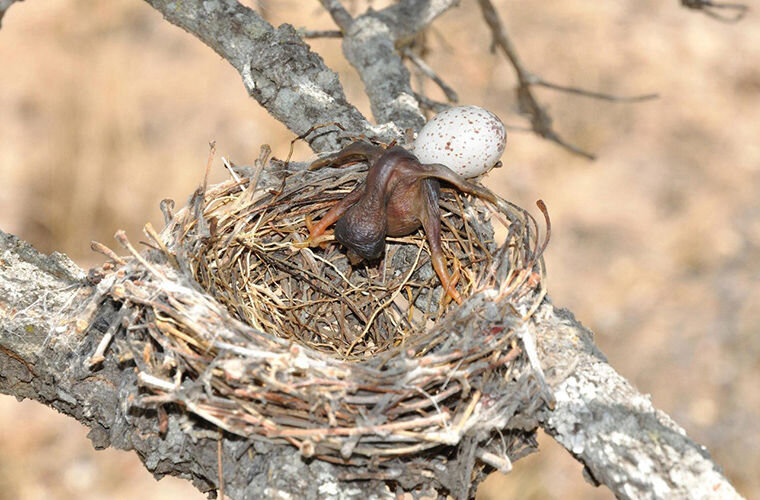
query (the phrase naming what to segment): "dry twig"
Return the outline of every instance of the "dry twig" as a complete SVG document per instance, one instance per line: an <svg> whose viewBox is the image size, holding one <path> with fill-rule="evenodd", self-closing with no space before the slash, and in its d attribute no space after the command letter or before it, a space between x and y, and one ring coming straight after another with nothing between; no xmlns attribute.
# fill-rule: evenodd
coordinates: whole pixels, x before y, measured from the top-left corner
<svg viewBox="0 0 760 500"><path fill-rule="evenodd" d="M579 155L591 160L595 159L594 155L568 142L554 130L551 118L544 107L540 105L532 90L535 85L578 95L611 101L624 102L638 102L657 98L656 93L630 97L622 97L565 86L551 83L532 73L527 70L518 55L516 48L508 36L502 21L495 8L490 0L477 0L485 20L491 30L493 38L493 45L499 47L514 69L518 80L517 93L518 101L521 111L530 117L532 130L538 135L559 145L575 154Z"/></svg>
<svg viewBox="0 0 760 500"><path fill-rule="evenodd" d="M741 21L746 15L750 8L746 4L725 2L718 2L710 0L681 0L681 4L687 8L701 11L706 15L722 22L733 23Z"/></svg>
<svg viewBox="0 0 760 500"><path fill-rule="evenodd" d="M449 102L454 103L458 102L458 96L455 90L445 83L440 76L436 74L434 70L420 57L415 54L410 48L403 48L402 51L403 55L409 59L423 74L435 82L444 93Z"/></svg>

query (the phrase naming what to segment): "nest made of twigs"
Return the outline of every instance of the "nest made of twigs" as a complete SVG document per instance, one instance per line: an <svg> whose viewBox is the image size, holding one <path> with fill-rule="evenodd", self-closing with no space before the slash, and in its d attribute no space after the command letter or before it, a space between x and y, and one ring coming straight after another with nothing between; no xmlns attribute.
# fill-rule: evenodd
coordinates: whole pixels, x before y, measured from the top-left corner
<svg viewBox="0 0 760 500"><path fill-rule="evenodd" d="M442 297L437 276L431 269L424 232L392 240L382 263L351 266L338 243L314 248L307 246L306 217L316 219L365 177L366 165L311 171L262 156L251 170L231 168L232 180L198 189L184 208L173 214L169 203L162 204L168 225L159 235L146 225L151 251L140 255L122 234L117 237L132 255L123 259L99 246L114 261L93 274L101 283L89 309L109 299L120 306L119 320L111 325L91 362L108 362L103 354L113 335L120 361L133 358L146 392L135 403L146 406L175 403L230 433L292 443L305 455L352 465L388 466L402 459L407 467L425 450L460 443L466 436L483 462L502 468L529 442L508 433L510 420L533 413L548 400L542 375L517 341L530 334L526 322L543 297L538 226L528 213L506 202L493 207L446 189L442 197L444 250L451 270L460 275L458 288L466 300L460 307ZM507 227L507 241L497 247L489 222L493 218ZM446 457L426 456L425 467L446 464Z"/></svg>
<svg viewBox="0 0 760 500"><path fill-rule="evenodd" d="M422 334L450 308L451 301L441 295L439 279L432 269L428 247L423 230L409 236L390 240L385 257L379 262L364 262L352 267L343 248L335 242L309 248L305 242L308 237L306 219L319 220L329 207L355 188L366 175L364 165L344 169L324 168L315 172L303 171L281 188L260 190L247 178L216 185L206 191L202 217L209 223L209 234L196 254L190 256L194 278L234 315L254 327L344 359L365 359ZM486 206L472 201L453 189L446 189L443 194L442 245L453 274L459 277L459 289L467 296L483 281L497 249L492 229L487 222L491 215ZM174 231L185 231L179 225Z"/></svg>

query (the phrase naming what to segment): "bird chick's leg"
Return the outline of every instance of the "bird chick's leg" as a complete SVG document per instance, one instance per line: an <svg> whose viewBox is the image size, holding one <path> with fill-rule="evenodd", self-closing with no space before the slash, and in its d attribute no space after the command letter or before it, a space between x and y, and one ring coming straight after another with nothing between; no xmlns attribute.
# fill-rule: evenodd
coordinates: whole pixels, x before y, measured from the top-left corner
<svg viewBox="0 0 760 500"><path fill-rule="evenodd" d="M423 227L430 246L432 265L440 280L445 294L449 295L458 304L462 304L462 299L455 287L458 277L453 279L449 277L446 267L446 263L441 246L441 216L438 204L438 198L433 180L426 179L422 181L423 196L425 196L420 216Z"/></svg>
<svg viewBox="0 0 760 500"><path fill-rule="evenodd" d="M316 240L326 231L328 227L337 222L348 209L360 200L364 193L365 189L364 183L356 188L333 206L317 224L312 226L307 218L307 226L310 233L309 240L312 245L316 245L320 242Z"/></svg>
<svg viewBox="0 0 760 500"><path fill-rule="evenodd" d="M365 160L372 164L380 158L385 151L382 147L366 142L358 141L349 145L340 151L323 157L316 160L309 166L309 170L314 170L326 166L335 166L353 161L361 161Z"/></svg>

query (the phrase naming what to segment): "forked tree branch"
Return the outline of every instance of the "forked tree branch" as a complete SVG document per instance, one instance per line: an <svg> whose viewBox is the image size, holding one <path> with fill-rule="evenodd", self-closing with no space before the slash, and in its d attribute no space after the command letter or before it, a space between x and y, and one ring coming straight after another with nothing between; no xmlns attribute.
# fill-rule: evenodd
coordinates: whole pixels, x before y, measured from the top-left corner
<svg viewBox="0 0 760 500"><path fill-rule="evenodd" d="M405 44L447 10L459 3L453 0L404 0L379 11L369 10L354 20L338 0L319 0L343 33L343 52L347 59L358 72L364 84L375 120L380 124L394 124L399 136L407 129L417 130L426 122L411 86L409 71L404 64L397 48Z"/></svg>
<svg viewBox="0 0 760 500"><path fill-rule="evenodd" d="M405 45L420 32L424 30L439 17L451 8L456 7L460 4L460 0L401 0L378 12L367 11L367 14L372 14L381 19L390 27L394 41L399 46Z"/></svg>
<svg viewBox="0 0 760 500"><path fill-rule="evenodd" d="M369 10L354 20L339 0L319 0L343 33L343 53L361 77L376 121L381 124L394 124L400 136L406 129L418 130L426 122L410 82L409 71L404 64L397 47L406 43L436 18L457 3L451 0L405 0L379 11Z"/></svg>

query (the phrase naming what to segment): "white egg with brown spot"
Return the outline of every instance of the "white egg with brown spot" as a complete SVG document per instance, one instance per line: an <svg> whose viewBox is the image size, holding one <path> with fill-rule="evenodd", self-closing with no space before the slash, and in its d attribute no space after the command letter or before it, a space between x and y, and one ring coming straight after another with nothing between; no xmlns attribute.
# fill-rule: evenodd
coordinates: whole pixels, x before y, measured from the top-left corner
<svg viewBox="0 0 760 500"><path fill-rule="evenodd" d="M413 145L412 151L422 163L436 163L445 165L458 174L466 178L476 177L490 171L499 160L505 148L507 136L505 127L499 118L488 110L475 106L461 106L450 108L438 114L426 123L420 131Z"/></svg>

